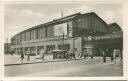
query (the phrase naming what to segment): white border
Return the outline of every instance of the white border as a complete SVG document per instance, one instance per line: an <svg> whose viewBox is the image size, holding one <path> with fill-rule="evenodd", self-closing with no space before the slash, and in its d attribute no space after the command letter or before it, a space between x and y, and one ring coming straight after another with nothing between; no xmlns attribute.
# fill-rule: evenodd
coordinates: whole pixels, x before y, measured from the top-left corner
<svg viewBox="0 0 128 81"><path fill-rule="evenodd" d="M127 17L128 11L127 13L128 5L127 6L128 2L127 0L74 0L76 1L70 0L44 0L40 1L42 0L27 0L29 1L23 0L16 1L14 0L7 0L0 2L0 29L0 49L1 47L0 51L1 53L0 60L0 65L1 63L0 67L1 71L0 69L0 75L2 80L127 80L128 78L128 56L127 52L128 53L127 49L128 45L127 47L128 42L127 39L128 35L127 31L128 29L127 25L128 27L128 21ZM124 40L123 39L124 43L124 53L123 64L124 62L123 69L123 75L124 73L123 77L4 77L4 47L3 49L4 45L4 5L7 4L77 4L87 2L85 1L89 2L87 4L114 4L122 3L123 1L124 9L123 24Z"/></svg>

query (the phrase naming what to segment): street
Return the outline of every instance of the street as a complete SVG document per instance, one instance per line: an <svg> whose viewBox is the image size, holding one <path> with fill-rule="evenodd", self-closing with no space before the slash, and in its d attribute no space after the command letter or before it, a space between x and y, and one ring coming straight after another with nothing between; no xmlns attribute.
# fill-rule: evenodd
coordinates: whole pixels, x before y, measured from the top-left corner
<svg viewBox="0 0 128 81"><path fill-rule="evenodd" d="M111 76L121 76L123 75L122 62L119 62L115 64L109 60L111 59L109 58L107 58L107 62L105 63L104 64L101 57L96 57L93 59L89 59L91 58L86 59L76 60L65 61L53 62L43 63L27 64L19 65L5 66L5 76L8 77L21 77L25 76L30 77L90 77Z"/></svg>

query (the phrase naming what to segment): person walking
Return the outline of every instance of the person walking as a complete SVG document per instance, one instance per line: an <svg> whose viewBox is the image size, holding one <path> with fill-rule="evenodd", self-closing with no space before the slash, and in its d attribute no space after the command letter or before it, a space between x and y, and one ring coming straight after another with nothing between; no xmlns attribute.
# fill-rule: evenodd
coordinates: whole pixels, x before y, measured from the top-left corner
<svg viewBox="0 0 128 81"><path fill-rule="evenodd" d="M114 56L112 51L111 54L111 63L114 59Z"/></svg>
<svg viewBox="0 0 128 81"><path fill-rule="evenodd" d="M45 54L45 53L43 49L42 49L40 53L41 54L41 58L44 62Z"/></svg>
<svg viewBox="0 0 128 81"><path fill-rule="evenodd" d="M11 56L13 56L14 51L12 49L10 52Z"/></svg>
<svg viewBox="0 0 128 81"><path fill-rule="evenodd" d="M77 56L78 60L80 58L80 54L82 53L78 52Z"/></svg>
<svg viewBox="0 0 128 81"><path fill-rule="evenodd" d="M71 59L75 59L75 54L73 53L71 53Z"/></svg>
<svg viewBox="0 0 128 81"><path fill-rule="evenodd" d="M23 64L24 56L23 51L22 53L21 51L21 55L20 59L21 57L21 61Z"/></svg>
<svg viewBox="0 0 128 81"><path fill-rule="evenodd" d="M45 53L42 53L42 59L43 61L45 57Z"/></svg>
<svg viewBox="0 0 128 81"><path fill-rule="evenodd" d="M55 52L52 52L53 56L53 61L55 58Z"/></svg>
<svg viewBox="0 0 128 81"><path fill-rule="evenodd" d="M89 50L91 59L93 59L93 51L91 49L90 52Z"/></svg>
<svg viewBox="0 0 128 81"><path fill-rule="evenodd" d="M106 55L104 50L102 50L103 58L103 62L106 63Z"/></svg>
<svg viewBox="0 0 128 81"><path fill-rule="evenodd" d="M30 56L31 56L30 52L27 52L27 62L30 61Z"/></svg>
<svg viewBox="0 0 128 81"><path fill-rule="evenodd" d="M84 58L85 60L88 56L88 51L86 51L88 50L84 51Z"/></svg>

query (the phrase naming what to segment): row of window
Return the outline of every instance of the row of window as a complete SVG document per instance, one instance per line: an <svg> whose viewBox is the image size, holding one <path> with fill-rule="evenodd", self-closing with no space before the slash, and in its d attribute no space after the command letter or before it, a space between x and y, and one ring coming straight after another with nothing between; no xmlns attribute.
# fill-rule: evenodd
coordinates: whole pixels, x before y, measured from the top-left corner
<svg viewBox="0 0 128 81"><path fill-rule="evenodd" d="M21 44L21 42L29 41L32 40L41 39L54 37L55 35L56 29L55 31L54 26L47 26L49 27L44 27L35 29L28 31L25 32L18 35L17 35L11 39L12 46L13 45ZM72 24L71 23L73 22L67 22L67 27L66 25L67 29L67 32L72 31L71 28L72 30Z"/></svg>
<svg viewBox="0 0 128 81"><path fill-rule="evenodd" d="M15 45L16 44L20 44L20 42L33 40L38 39L47 38L45 37L50 37L54 36L54 27L42 27L44 28L39 28L25 32L20 34L13 38L12 38L11 42L13 42L11 43Z"/></svg>
<svg viewBox="0 0 128 81"><path fill-rule="evenodd" d="M62 45L58 45L58 49L60 50L64 50L69 51L70 49L70 44L66 44ZM52 50L56 49L55 48L55 45L47 45L46 48L46 53L50 54ZM28 51L30 51L32 53L36 53L36 48L34 47L26 47L24 53ZM38 55L43 48L44 50L44 46L38 46L37 49L37 53ZM21 51L23 51L23 48L18 48L16 49L19 54L20 54Z"/></svg>

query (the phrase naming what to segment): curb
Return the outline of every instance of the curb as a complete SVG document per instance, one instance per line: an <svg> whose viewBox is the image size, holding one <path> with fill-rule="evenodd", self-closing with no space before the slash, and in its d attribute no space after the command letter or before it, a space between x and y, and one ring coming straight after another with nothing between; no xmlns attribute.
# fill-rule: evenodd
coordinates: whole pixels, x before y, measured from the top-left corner
<svg viewBox="0 0 128 81"><path fill-rule="evenodd" d="M33 62L27 63L23 63L11 64L6 64L3 66L9 66L18 65L22 65L31 64L42 63L46 63L55 62L68 61L81 60L83 59L72 59L70 60L60 60L54 61L50 61L38 62Z"/></svg>

